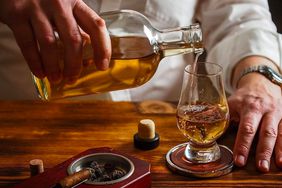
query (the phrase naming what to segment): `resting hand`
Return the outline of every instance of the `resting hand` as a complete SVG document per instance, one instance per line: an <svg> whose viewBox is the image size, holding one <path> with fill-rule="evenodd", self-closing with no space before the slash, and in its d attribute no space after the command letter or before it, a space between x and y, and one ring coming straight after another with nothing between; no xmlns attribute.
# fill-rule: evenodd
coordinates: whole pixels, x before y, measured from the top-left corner
<svg viewBox="0 0 282 188"><path fill-rule="evenodd" d="M82 65L82 39L79 27L83 29L90 37L94 51L94 61L99 69L107 69L111 53L110 41L106 29L104 21L91 9L81 0L0 0L0 21L8 25L13 32L17 42L31 70L37 77L42 78L46 76L52 82L58 82L63 78L71 82L77 79L80 73ZM54 34L55 27L64 46L64 56L60 57L58 44ZM59 65L59 58L64 58L64 66Z"/></svg>
<svg viewBox="0 0 282 188"><path fill-rule="evenodd" d="M239 126L234 148L234 161L236 166L244 166L246 163L252 143L256 133L258 134L258 143L256 147L256 164L258 171L265 172L269 171L270 161L273 151L275 152L275 158L276 164L282 168L282 101L281 88L271 82L266 78L264 76L257 73L250 73L240 78L236 91L228 100L230 109L231 119L239 121ZM254 57L254 58L245 59L241 67L252 65L256 62L267 62L269 61L260 57L258 59ZM277 69L272 62L267 63L267 64Z"/></svg>

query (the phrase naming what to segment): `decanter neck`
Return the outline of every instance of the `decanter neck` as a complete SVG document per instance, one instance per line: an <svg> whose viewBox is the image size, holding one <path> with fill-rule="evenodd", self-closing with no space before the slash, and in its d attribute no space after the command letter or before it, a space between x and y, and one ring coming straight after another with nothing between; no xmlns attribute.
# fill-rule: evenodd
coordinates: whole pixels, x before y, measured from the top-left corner
<svg viewBox="0 0 282 188"><path fill-rule="evenodd" d="M194 53L202 53L203 51L202 36L202 32L198 23L190 26L167 30L158 31L155 36L155 46L154 48L157 53L162 53L163 56L170 56L179 54Z"/></svg>

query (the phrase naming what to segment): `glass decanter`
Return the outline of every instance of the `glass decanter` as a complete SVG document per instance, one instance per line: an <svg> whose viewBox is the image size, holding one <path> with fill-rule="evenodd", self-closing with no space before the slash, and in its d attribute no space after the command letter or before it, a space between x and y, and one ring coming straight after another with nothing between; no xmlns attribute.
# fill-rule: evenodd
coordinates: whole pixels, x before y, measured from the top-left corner
<svg viewBox="0 0 282 188"><path fill-rule="evenodd" d="M173 55L188 53L202 53L203 49L202 42L202 33L198 23L190 26L160 31L154 28L145 16L135 11L129 10L121 10L119 11L105 12L100 15L105 21L111 39L112 49L112 55L109 69L104 71L98 70L93 62L93 51L90 40L85 40L83 48L83 62L87 61L90 62L90 66L85 66L82 71L78 80L74 83L70 84L63 80L58 84L50 83L47 78L42 79L32 76L40 98L44 100L50 100L85 95L131 88L139 86L147 82L155 73L162 58Z"/></svg>

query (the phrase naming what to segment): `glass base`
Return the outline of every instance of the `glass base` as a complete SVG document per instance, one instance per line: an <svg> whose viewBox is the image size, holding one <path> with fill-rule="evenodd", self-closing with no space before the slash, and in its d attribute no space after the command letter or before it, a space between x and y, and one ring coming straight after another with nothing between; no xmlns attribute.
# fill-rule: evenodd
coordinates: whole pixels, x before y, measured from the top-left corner
<svg viewBox="0 0 282 188"><path fill-rule="evenodd" d="M219 159L220 159L220 155L221 155L219 146L218 146L215 141L210 147L202 148L204 147L198 148L200 147L195 147L189 143L187 143L184 153L185 156L187 160L193 163L207 163L215 161Z"/></svg>
<svg viewBox="0 0 282 188"><path fill-rule="evenodd" d="M231 172L233 167L233 154L231 150L225 146L221 145L218 145L220 149L221 157L217 160L212 162L206 163L193 163L186 158L185 156L185 152L187 144L188 143L184 143L176 146L169 151L166 155L166 158L167 164L170 170L179 174L186 176L191 176L204 178L217 177L225 175Z"/></svg>

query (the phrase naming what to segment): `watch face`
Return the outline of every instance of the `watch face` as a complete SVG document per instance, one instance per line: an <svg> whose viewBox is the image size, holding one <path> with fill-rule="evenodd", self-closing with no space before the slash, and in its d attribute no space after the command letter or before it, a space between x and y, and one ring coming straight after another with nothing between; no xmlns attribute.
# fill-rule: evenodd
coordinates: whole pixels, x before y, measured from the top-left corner
<svg viewBox="0 0 282 188"><path fill-rule="evenodd" d="M280 86L282 85L282 79L281 75L274 71L274 70L267 66L259 66L259 73L263 74L264 76L274 83Z"/></svg>

